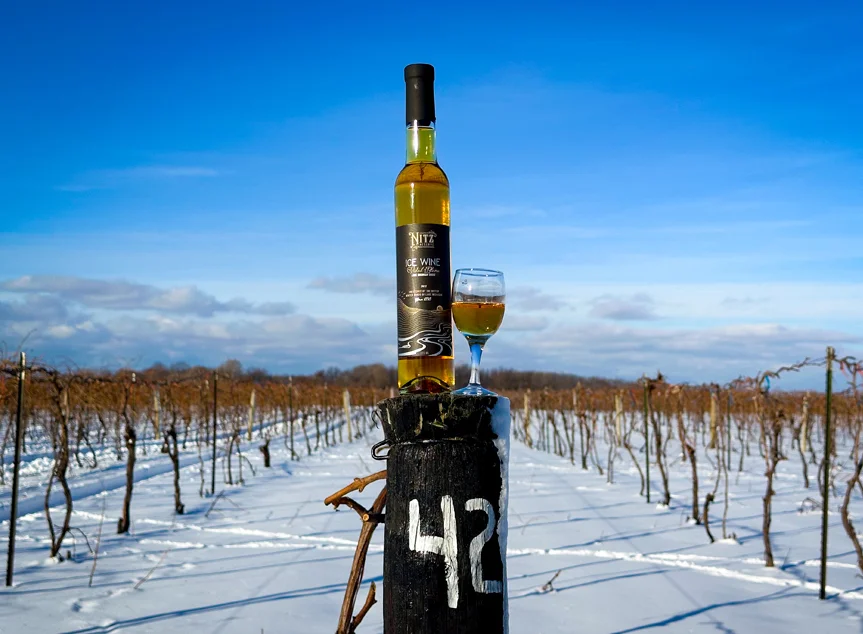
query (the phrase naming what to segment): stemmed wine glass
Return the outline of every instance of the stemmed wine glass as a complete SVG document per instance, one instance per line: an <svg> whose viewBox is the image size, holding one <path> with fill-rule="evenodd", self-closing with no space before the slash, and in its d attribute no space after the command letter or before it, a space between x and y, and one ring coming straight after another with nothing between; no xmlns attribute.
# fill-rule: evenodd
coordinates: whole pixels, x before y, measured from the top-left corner
<svg viewBox="0 0 863 634"><path fill-rule="evenodd" d="M471 352L471 372L469 385L456 391L452 394L478 396L497 396L495 393L482 387L480 383L479 370L482 352L485 343L500 327L505 311L505 286L503 272L477 268L458 269L454 276L452 292L452 314L457 328L467 339Z"/></svg>

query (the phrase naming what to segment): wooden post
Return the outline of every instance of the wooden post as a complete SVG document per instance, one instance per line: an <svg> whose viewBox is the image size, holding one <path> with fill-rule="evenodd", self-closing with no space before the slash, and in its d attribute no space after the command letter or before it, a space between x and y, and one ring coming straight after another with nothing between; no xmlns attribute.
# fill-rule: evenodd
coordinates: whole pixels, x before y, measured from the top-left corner
<svg viewBox="0 0 863 634"><path fill-rule="evenodd" d="M253 428L255 412L256 398L256 393L254 387L251 392L249 405L248 412L247 435L247 440L250 441L252 440Z"/></svg>
<svg viewBox="0 0 863 634"><path fill-rule="evenodd" d="M709 449L715 449L717 441L717 424L718 420L717 416L718 412L717 411L718 407L717 396L712 390L710 396L709 423L710 421L710 440Z"/></svg>
<svg viewBox="0 0 863 634"><path fill-rule="evenodd" d="M14 557L17 520L19 477L23 431L22 419L24 392L24 385L26 366L26 354L21 351L19 362L15 438L15 443L13 463L13 481L12 485L8 550L7 555L7 565L5 585L10 588L13 583Z"/></svg>
<svg viewBox="0 0 863 634"><path fill-rule="evenodd" d="M153 394L153 398L154 418L153 422L154 424L154 439L159 441L160 437L160 429L161 425L160 414L160 397L158 389L156 389Z"/></svg>
<svg viewBox="0 0 863 634"><path fill-rule="evenodd" d="M348 442L352 442L353 438L352 434L351 419L351 404L350 393L348 389L345 389L343 395L343 404L346 424L347 428Z"/></svg>
<svg viewBox="0 0 863 634"><path fill-rule="evenodd" d="M821 539L820 582L819 597L822 601L826 598L827 556L830 469L830 461L832 450L831 426L832 408L832 364L835 357L835 349L828 346L826 353L826 392L824 466L823 470L822 515Z"/></svg>
<svg viewBox="0 0 863 634"><path fill-rule="evenodd" d="M508 628L506 561L508 462L511 423L509 401L504 398L445 395L407 395L382 401L377 406L382 418L385 435L390 447L387 471L387 499L385 516L383 602L385 634L503 634Z"/></svg>

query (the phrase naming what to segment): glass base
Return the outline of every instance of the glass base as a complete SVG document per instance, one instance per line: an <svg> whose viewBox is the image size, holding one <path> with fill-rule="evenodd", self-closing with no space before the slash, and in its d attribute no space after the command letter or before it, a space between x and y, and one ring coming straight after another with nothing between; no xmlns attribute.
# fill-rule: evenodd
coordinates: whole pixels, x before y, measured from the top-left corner
<svg viewBox="0 0 863 634"><path fill-rule="evenodd" d="M462 396L498 396L498 394L485 388L478 384L470 384L457 390L452 391L450 394Z"/></svg>

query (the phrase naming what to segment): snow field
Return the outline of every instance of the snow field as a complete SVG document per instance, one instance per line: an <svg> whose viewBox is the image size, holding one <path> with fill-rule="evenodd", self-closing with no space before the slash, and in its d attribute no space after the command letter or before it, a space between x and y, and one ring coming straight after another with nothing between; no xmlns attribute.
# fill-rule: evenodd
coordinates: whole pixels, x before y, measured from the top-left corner
<svg viewBox="0 0 863 634"><path fill-rule="evenodd" d="M370 456L370 447L378 438L372 435L291 461L280 437L271 442L272 469L264 469L256 441L242 445L258 474L253 477L244 466L245 486L216 486L226 492L206 518L213 499L198 497L200 476L197 454L192 448L183 455L182 485L187 514L173 516L170 461L152 448L139 464L132 506L132 530L127 536L114 534L123 494L122 465L105 455L98 470L77 469L70 479L76 501L72 522L94 546L104 508L105 517L93 587L88 587L93 558L78 529L64 548L74 551L72 559L58 564L48 560L48 540L40 492L46 473L34 467L24 486L28 496L18 527L15 587L0 590L0 632L209 632L218 633L265 632L330 633L334 630L360 526L354 511L326 508L321 500L356 477L382 468ZM853 552L836 514L831 514L829 601L817 600L820 512L799 510L805 496L818 497L817 491L803 489L798 463L792 458L779 466L772 530L777 569L763 568L761 533L761 497L764 491L763 463L755 450L741 474L732 473L728 530L738 538L709 545L703 528L687 521L691 493L689 466L678 462L671 466L672 505L663 509L640 498L638 475L623 453L617 462L614 484L559 457L512 442L510 450L508 565L510 631L516 633L638 632L660 629L664 632L859 632L863 623L863 585L857 575ZM370 549L360 603L371 580L381 584L383 530L378 529ZM359 631L382 632L381 606L374 606ZM9 487L0 490L3 547L5 555ZM713 485L710 467L702 464L702 494ZM714 533L719 534L721 495L711 511ZM376 484L356 498L369 504L379 488ZM658 475L654 473L653 492L658 497ZM221 459L216 483L222 483Z"/></svg>

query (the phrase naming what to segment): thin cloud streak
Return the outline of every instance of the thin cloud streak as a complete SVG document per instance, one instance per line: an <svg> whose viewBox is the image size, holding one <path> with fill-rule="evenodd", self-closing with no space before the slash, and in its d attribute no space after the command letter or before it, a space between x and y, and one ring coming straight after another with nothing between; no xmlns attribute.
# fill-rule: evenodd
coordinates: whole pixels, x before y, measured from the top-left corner
<svg viewBox="0 0 863 634"><path fill-rule="evenodd" d="M85 172L72 182L54 187L55 190L73 193L112 188L141 181L152 180L199 178L212 178L224 175L225 171L205 166L187 165L143 165L125 168L93 170Z"/></svg>

